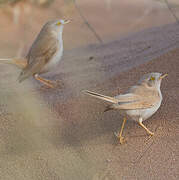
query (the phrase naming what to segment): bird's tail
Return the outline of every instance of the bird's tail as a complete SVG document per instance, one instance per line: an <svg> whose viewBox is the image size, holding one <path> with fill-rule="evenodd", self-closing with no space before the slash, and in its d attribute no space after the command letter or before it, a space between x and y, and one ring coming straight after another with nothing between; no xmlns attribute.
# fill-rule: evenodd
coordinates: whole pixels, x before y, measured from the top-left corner
<svg viewBox="0 0 179 180"><path fill-rule="evenodd" d="M93 92L92 91L84 90L84 94L85 93L96 98L101 99L108 102L114 103L118 103L118 99L115 99L117 98L107 96Z"/></svg>
<svg viewBox="0 0 179 180"><path fill-rule="evenodd" d="M27 60L24 58L7 58L9 59L2 58L4 59L0 59L0 63L9 64L15 65L17 67L21 69L25 68L27 64Z"/></svg>

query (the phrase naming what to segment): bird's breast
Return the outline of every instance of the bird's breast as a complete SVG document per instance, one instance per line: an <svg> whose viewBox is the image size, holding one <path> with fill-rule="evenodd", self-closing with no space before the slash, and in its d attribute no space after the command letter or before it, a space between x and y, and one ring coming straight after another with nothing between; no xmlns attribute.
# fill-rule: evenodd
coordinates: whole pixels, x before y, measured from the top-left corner
<svg viewBox="0 0 179 180"><path fill-rule="evenodd" d="M57 51L51 59L45 66L43 70L43 72L47 72L51 70L52 69L56 69L54 68L58 67L58 65L62 57L63 53L63 45L61 45Z"/></svg>

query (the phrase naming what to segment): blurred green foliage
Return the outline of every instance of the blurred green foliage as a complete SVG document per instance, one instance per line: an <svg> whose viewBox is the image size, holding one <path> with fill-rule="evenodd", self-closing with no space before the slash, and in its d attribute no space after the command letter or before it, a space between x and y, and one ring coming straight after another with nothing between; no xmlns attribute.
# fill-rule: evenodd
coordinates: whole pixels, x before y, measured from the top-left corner
<svg viewBox="0 0 179 180"><path fill-rule="evenodd" d="M31 2L37 5L47 6L51 4L54 0L30 0Z"/></svg>
<svg viewBox="0 0 179 180"><path fill-rule="evenodd" d="M28 0L28 2L32 3L36 5L47 6L51 4L54 0ZM9 5L10 4L14 4L20 1L26 1L27 2L27 0L0 0L0 6Z"/></svg>
<svg viewBox="0 0 179 180"><path fill-rule="evenodd" d="M15 3L19 1L23 1L21 0L0 0L0 5L9 4L11 3Z"/></svg>

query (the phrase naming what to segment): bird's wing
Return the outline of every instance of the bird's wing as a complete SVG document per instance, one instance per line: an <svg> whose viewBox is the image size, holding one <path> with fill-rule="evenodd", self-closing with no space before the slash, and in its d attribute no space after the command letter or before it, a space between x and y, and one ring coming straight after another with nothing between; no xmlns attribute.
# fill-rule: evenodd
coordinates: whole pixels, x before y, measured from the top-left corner
<svg viewBox="0 0 179 180"><path fill-rule="evenodd" d="M139 99L139 96L132 93L128 93L126 94L121 94L114 97L119 101L117 102L124 102L135 101Z"/></svg>
<svg viewBox="0 0 179 180"><path fill-rule="evenodd" d="M44 66L44 65L48 63L51 58L55 55L59 48L58 44L57 46L58 41L54 38L53 38L49 35L43 36L42 38L42 35L39 35L39 39L38 36L36 40L33 44L27 56L28 63L26 67L24 69L19 77L19 80L24 79L34 74L39 73Z"/></svg>
<svg viewBox="0 0 179 180"><path fill-rule="evenodd" d="M56 39L52 38L51 39L48 35L44 37L36 40L32 46L27 56L28 63L27 64L27 65L22 71L18 78L19 82L21 82L27 78L35 74L38 74L43 68L50 60L55 54L58 50L59 46L57 45L58 41Z"/></svg>
<svg viewBox="0 0 179 180"><path fill-rule="evenodd" d="M137 94L128 93L130 94L120 95L118 97L119 101L118 102L118 108L121 109L131 110L134 109L144 109L153 107L159 100L160 96L159 98L158 94L153 94L153 92L149 93Z"/></svg>
<svg viewBox="0 0 179 180"><path fill-rule="evenodd" d="M127 109L125 110L134 109L141 109L150 108L154 106L160 100L160 96L158 90L155 88L149 88L144 84L142 85L132 86L129 90L127 94L117 96L115 97L119 99L118 105L119 103L118 108L121 109Z"/></svg>
<svg viewBox="0 0 179 180"><path fill-rule="evenodd" d="M153 107L155 104L155 103L152 99L152 102L150 99L150 101L146 99L141 100L143 99L135 101L124 102L120 103L119 101L118 106L119 109L130 110L141 109L145 109Z"/></svg>
<svg viewBox="0 0 179 180"><path fill-rule="evenodd" d="M32 45L31 49L29 51L28 56L27 54L28 64L32 66L31 64L39 64L39 63L44 65L49 62L49 61L57 51L59 47L58 40L54 37L52 36L54 35L49 32L47 33L42 31L38 36L35 41Z"/></svg>

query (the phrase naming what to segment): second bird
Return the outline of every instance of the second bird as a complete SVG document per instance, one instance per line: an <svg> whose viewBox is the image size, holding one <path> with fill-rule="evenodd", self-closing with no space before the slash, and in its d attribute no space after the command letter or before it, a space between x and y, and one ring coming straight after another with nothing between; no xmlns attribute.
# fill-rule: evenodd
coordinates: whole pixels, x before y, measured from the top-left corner
<svg viewBox="0 0 179 180"><path fill-rule="evenodd" d="M41 82L51 88L55 87L55 85L52 81L48 80L45 79L39 76L40 74L45 73L51 71L57 66L60 61L63 54L63 43L62 36L64 24L68 24L69 20L53 20L55 21L50 21L48 22L44 25L36 39L32 45L27 55L24 59L24 62L23 60L18 58L19 59L13 58L15 59L1 59L0 63L1 62L18 65L22 70L18 78L19 82L21 82L28 78L32 76L37 80Z"/></svg>

